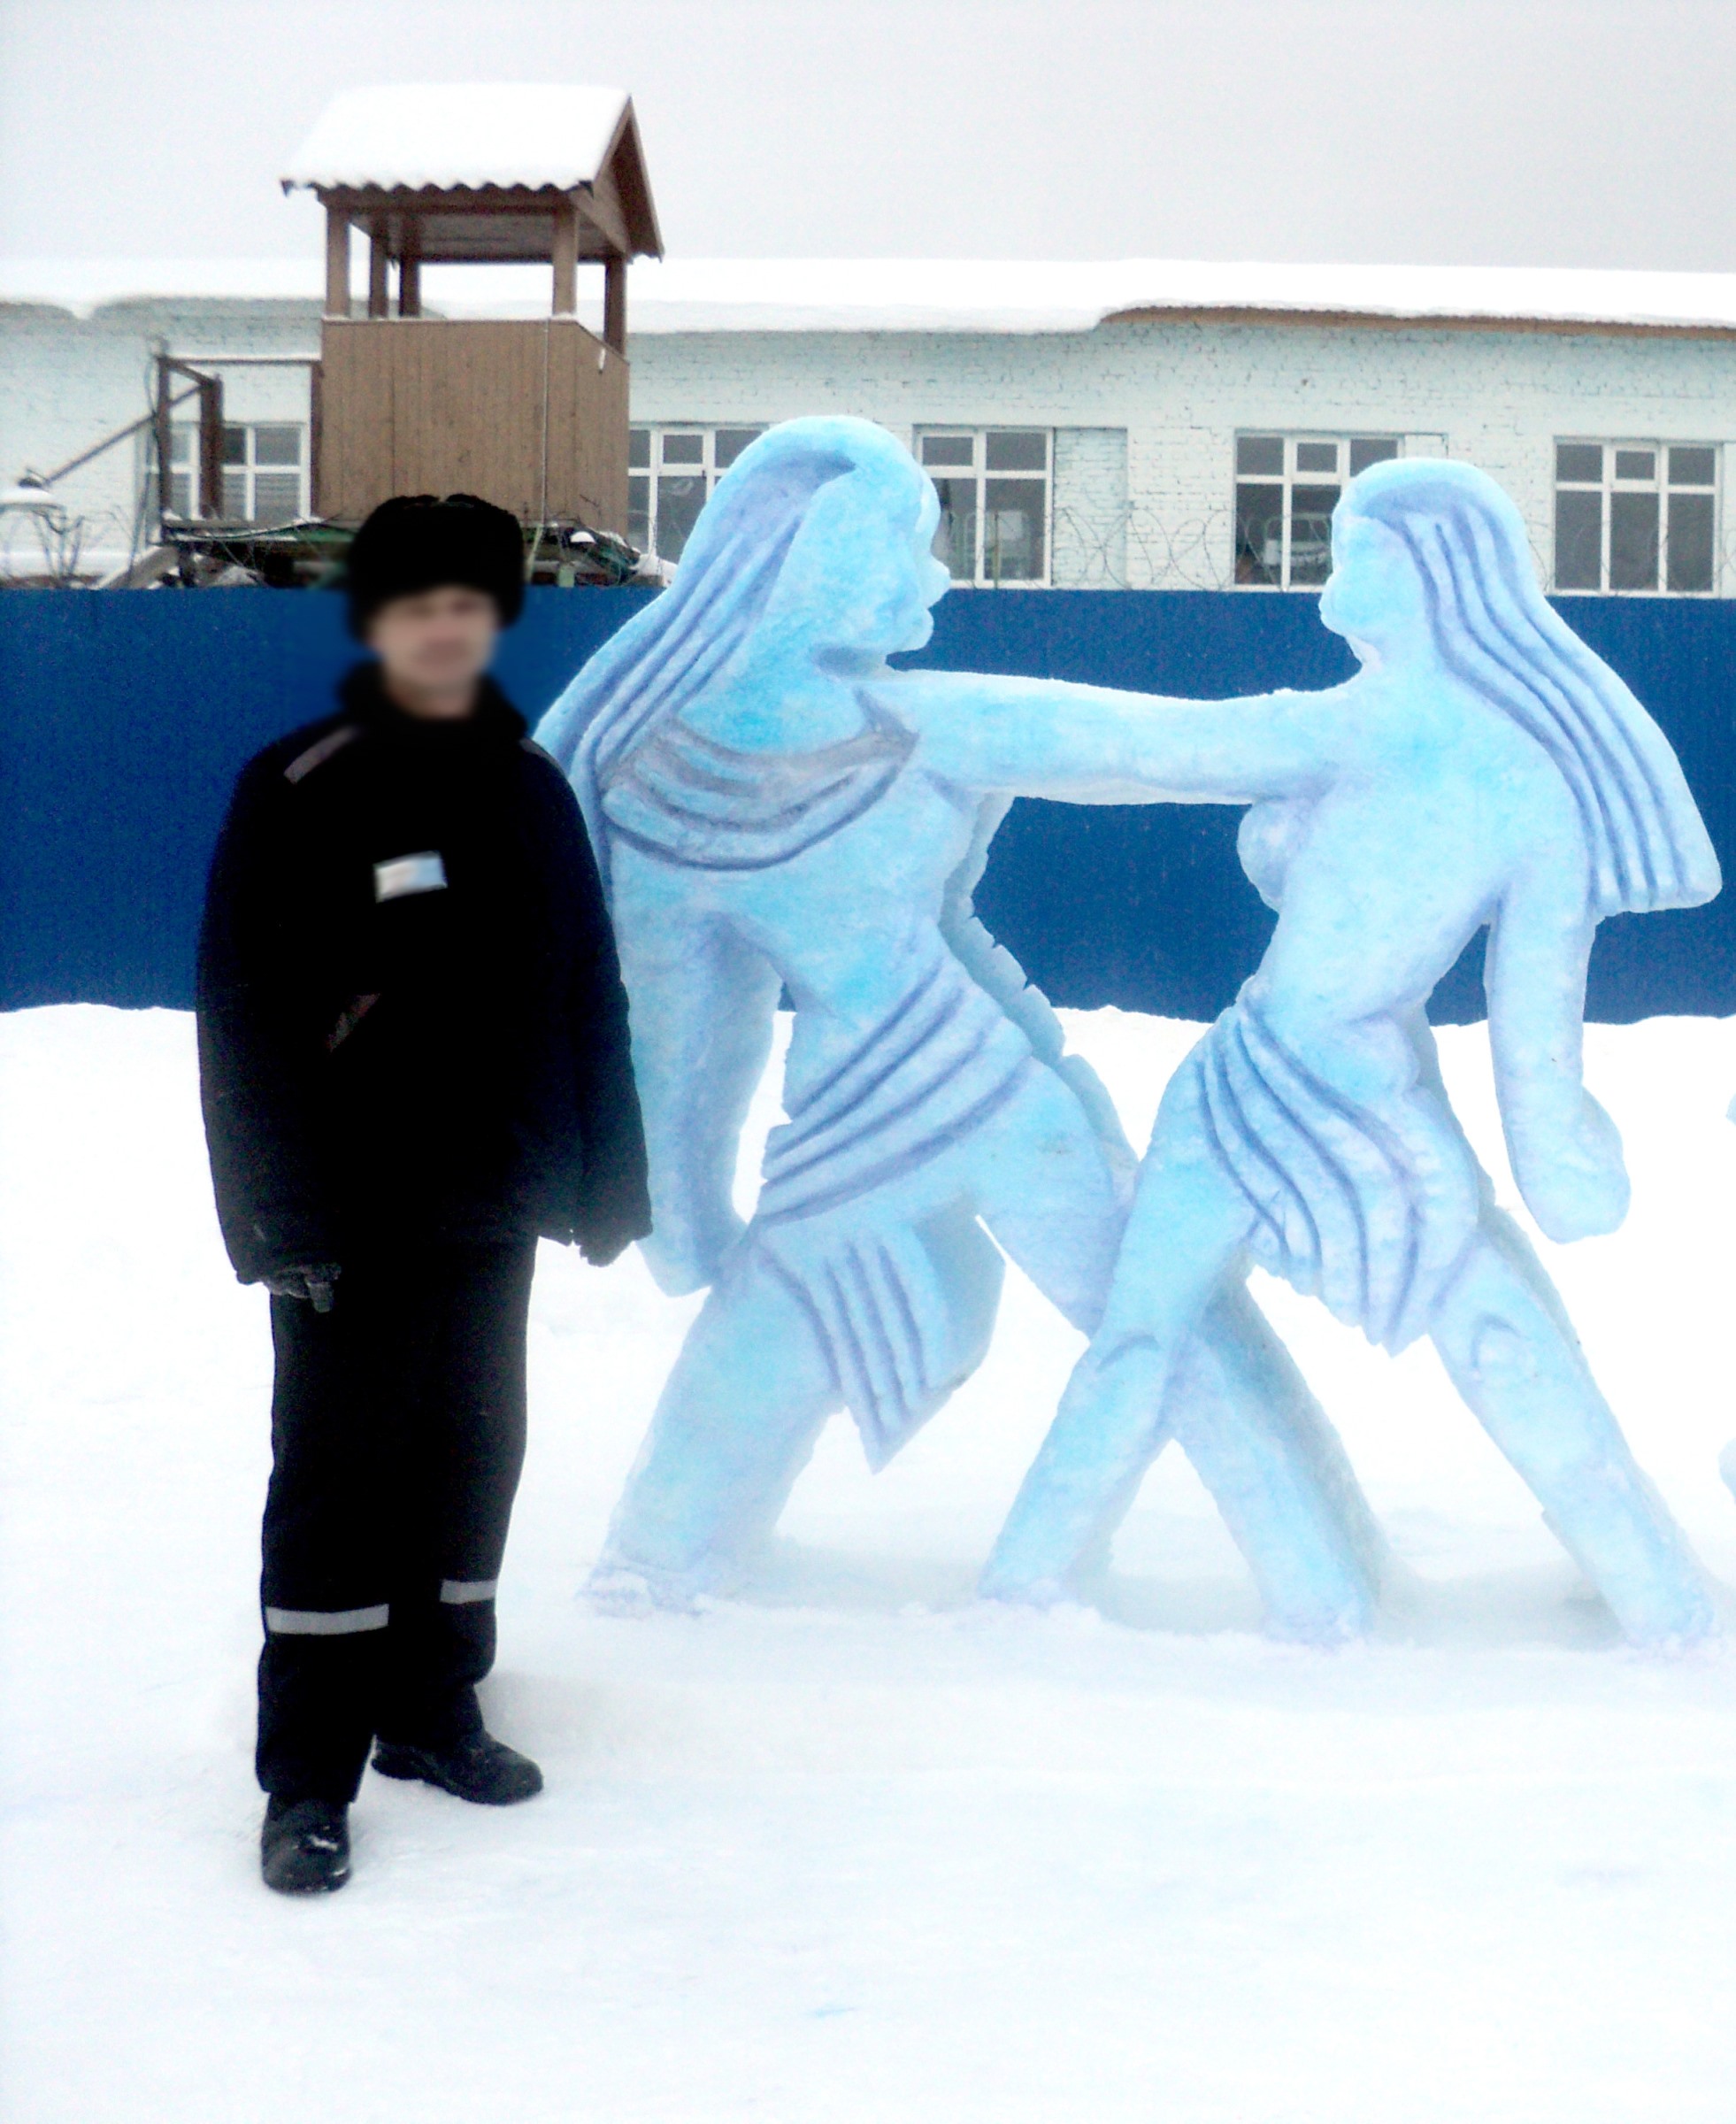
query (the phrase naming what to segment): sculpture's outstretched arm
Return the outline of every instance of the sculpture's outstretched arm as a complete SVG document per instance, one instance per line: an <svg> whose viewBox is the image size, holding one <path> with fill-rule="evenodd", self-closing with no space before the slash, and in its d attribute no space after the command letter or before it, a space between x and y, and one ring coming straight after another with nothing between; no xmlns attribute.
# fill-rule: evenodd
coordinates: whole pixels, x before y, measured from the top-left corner
<svg viewBox="0 0 1736 2124"><path fill-rule="evenodd" d="M1625 1216L1630 1194L1619 1136L1610 1118L1584 1088L1581 1073L1586 974L1596 924L1587 902L1584 868L1575 864L1539 862L1509 883L1492 923L1485 974L1495 1078L1510 1164L1528 1207L1547 1235L1562 1242L1613 1231Z"/></svg>
<svg viewBox="0 0 1736 2124"><path fill-rule="evenodd" d="M1241 803L1296 793L1329 779L1340 750L1343 689L1314 694L1280 693L1220 702L1187 701L1044 680L925 672L896 674L886 686L887 704L918 734L921 764L965 786L1083 803L1188 801Z"/></svg>
<svg viewBox="0 0 1736 2124"><path fill-rule="evenodd" d="M623 970L633 1001L632 1050L649 1150L653 1231L642 1248L661 1289L680 1296L711 1282L742 1227L732 1200L740 1135L752 1096L769 1058L780 982L771 966L715 917L664 903L625 910L618 896L616 922Z"/></svg>

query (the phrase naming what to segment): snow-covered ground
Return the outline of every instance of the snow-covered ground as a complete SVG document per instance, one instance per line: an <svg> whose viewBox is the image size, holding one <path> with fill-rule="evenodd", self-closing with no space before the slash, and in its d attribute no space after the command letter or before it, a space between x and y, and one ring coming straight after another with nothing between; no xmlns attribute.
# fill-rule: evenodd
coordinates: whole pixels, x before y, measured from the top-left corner
<svg viewBox="0 0 1736 2124"><path fill-rule="evenodd" d="M1736 1657L1647 1660L1622 1651L1518 1485L1451 1397L1425 1348L1393 1363L1270 1283L1259 1289L1339 1422L1411 1580L1376 1644L1329 1657L1266 1645L1241 1563L1173 1450L1155 1472L1120 1543L1115 1610L1033 1618L973 1607L971 1580L1054 1405L1076 1343L1015 1274L989 1364L897 1463L872 1479L841 1422L797 1489L780 1550L749 1597L692 1619L600 1619L573 1598L692 1305L661 1298L635 1258L601 1276L557 1250L542 1263L533 1325L534 1443L506 1575L492 1721L546 1765L547 1797L502 1815L370 1778L357 1810L357 1878L337 1898L288 1905L258 1884L250 1757L255 1528L266 1460L265 1301L229 1281L207 1199L188 1018L72 1007L0 1019L4 1754L1 2112L11 2124L1731 2124L1736 2090ZM1617 1237L1547 1255L1639 1451L1716 1571L1736 1581L1736 1506L1717 1479L1736 1335L1736 1023L1658 1021L1590 1032L1590 1078L1626 1132L1636 1207ZM1071 1021L1141 1135L1190 1028L1105 1012ZM1481 1032L1444 1035L1448 1077L1508 1199Z"/></svg>

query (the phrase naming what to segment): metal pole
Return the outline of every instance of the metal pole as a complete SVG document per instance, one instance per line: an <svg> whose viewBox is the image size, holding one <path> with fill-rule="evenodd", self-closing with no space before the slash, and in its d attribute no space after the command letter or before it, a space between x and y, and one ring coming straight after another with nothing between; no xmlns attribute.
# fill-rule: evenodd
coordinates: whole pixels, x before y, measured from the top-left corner
<svg viewBox="0 0 1736 2124"><path fill-rule="evenodd" d="M323 413L323 365L317 363L312 366L310 375L310 510L316 517L321 513L322 486L321 469Z"/></svg>
<svg viewBox="0 0 1736 2124"><path fill-rule="evenodd" d="M171 411L171 361L159 344L156 356L156 404L154 417L157 495L157 539L161 543L165 519L171 512L172 489L173 441Z"/></svg>
<svg viewBox="0 0 1736 2124"><path fill-rule="evenodd" d="M223 490L224 436L222 382L216 375L201 375L197 381L199 402L199 449L200 514L209 519L225 515Z"/></svg>

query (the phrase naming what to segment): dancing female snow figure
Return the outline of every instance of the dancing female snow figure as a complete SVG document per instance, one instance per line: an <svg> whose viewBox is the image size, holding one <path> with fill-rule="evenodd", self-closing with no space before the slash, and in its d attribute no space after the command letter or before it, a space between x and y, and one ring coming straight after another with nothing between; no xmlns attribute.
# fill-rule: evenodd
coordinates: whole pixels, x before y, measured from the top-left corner
<svg viewBox="0 0 1736 2124"><path fill-rule="evenodd" d="M1051 1598L1085 1553L1108 1540L1158 1441L1179 1357L1194 1324L1259 1262L1394 1351L1429 1335L1459 1389L1634 1641L1693 1639L1713 1621L1701 1575L1604 1404L1543 1267L1494 1197L1447 1103L1424 1010L1429 994L1477 930L1486 923L1489 1030L1510 1165L1537 1223L1557 1242L1609 1232L1624 1219L1629 1193L1617 1132L1581 1082L1582 1011L1589 947L1602 916L1701 904L1719 889L1717 860L1671 750L1631 693L1548 607L1537 589L1518 513L1491 480L1464 465L1397 461L1363 473L1338 504L1322 620L1348 638L1364 669L1342 688L1240 707L1250 743L1275 768L1241 829L1243 866L1280 919L1259 971L1177 1074L1161 1106L1104 1316L996 1546L984 1589L1006 1597Z"/></svg>
<svg viewBox="0 0 1736 2124"><path fill-rule="evenodd" d="M720 1581L772 1524L827 1415L847 1404L874 1466L888 1459L983 1358L996 1310L1002 1262L987 1230L1081 1330L1098 1323L1135 1166L1102 1084L1064 1045L1054 1014L976 922L970 902L992 835L1016 792L1125 803L1195 789L1223 735L1144 696L1031 681L892 672L886 656L926 643L948 577L930 551L939 511L933 484L887 433L861 420L805 419L771 431L721 481L688 543L676 585L601 650L546 718L539 737L574 777L603 867L632 1004L634 1058L650 1149L655 1229L645 1251L665 1290L711 1289L672 1372L596 1572L598 1590L678 1605ZM1275 1631L1319 1640L1360 1629L1374 1598L1379 1541L1331 1429L1244 1293L1227 1291L1183 1351L1169 1415L1256 1573ZM740 1128L768 1056L780 982L795 1004L782 1124L769 1143L758 1207L745 1230L731 1204Z"/></svg>

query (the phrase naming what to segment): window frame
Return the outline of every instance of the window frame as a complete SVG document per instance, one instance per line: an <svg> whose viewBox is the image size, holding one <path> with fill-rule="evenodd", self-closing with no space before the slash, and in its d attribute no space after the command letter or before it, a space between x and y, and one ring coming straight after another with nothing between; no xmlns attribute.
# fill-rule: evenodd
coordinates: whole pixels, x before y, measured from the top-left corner
<svg viewBox="0 0 1736 2124"><path fill-rule="evenodd" d="M974 487L972 574L950 576L955 588L1046 589L1053 587L1055 489L1055 427L1035 424L1003 423L985 424L928 422L912 427L911 450L922 469L933 479L969 479ZM1041 573L1016 577L989 573L988 483L1001 480L1042 487ZM989 436L1041 436L1044 459L1041 469L990 467L987 463ZM968 441L972 450L970 465L927 464L924 447L930 439ZM936 549L936 558L947 558Z"/></svg>
<svg viewBox="0 0 1736 2124"><path fill-rule="evenodd" d="M661 554L657 543L659 476L698 476L703 482L701 507L709 500L718 481L749 444L741 442L724 465L717 462L717 437L745 435L751 441L765 433L770 422L741 421L663 420L632 422L629 428L628 507L628 541L648 558L679 566L679 557ZM701 445L700 457L692 462L668 462L664 456L664 439L670 436L698 436ZM634 524L641 512L634 506L634 485L644 481L646 539L642 543L633 535ZM641 435L648 437L646 463L641 466L633 462L634 440Z"/></svg>
<svg viewBox="0 0 1736 2124"><path fill-rule="evenodd" d="M223 520L270 527L286 521L279 512L261 513L258 505L258 480L293 476L296 483L296 503L289 521L301 520L310 514L310 427L306 422L271 419L246 421L224 421L224 452L221 472L224 491ZM264 430L288 431L296 436L296 456L294 463L261 463L257 457L258 435ZM227 504L229 481L237 476L242 481L244 508L240 517L230 516ZM227 456L228 438L237 433L244 438L241 460L232 463Z"/></svg>
<svg viewBox="0 0 1736 2124"><path fill-rule="evenodd" d="M233 516L225 505L216 521L267 527L306 519L311 515L311 428L309 422L278 419L223 422L226 458L220 469L226 490L231 477L242 479L243 513ZM198 505L204 498L200 491L199 428L196 421L175 420L171 426L170 506L165 513L178 523L201 522ZM297 504L289 519L274 512L269 518L257 513L257 478L293 475L297 482ZM295 465L257 463L257 434L261 429L291 430L297 435L297 458ZM155 432L146 429L142 437L144 493L153 514L157 505ZM227 438L239 431L244 437L242 460L235 465L227 460Z"/></svg>
<svg viewBox="0 0 1736 2124"><path fill-rule="evenodd" d="M1552 439L1550 582L1552 594L1623 596L1716 597L1720 594L1720 543L1724 449L1714 441L1603 435L1558 435ZM1655 573L1652 583L1617 586L1611 583L1612 549L1615 542L1615 496L1647 493L1658 496ZM1671 500L1676 495L1709 496L1711 502L1710 566L1708 582L1700 589L1675 589L1670 581ZM1562 496L1597 494L1600 504L1598 585L1561 583ZM1673 481L1669 474L1671 452L1703 450L1712 456L1712 478L1708 483ZM1594 449L1602 452L1602 473L1597 481L1563 478L1560 456L1565 449ZM1618 467L1622 454L1650 453L1655 468L1650 480L1620 476Z"/></svg>
<svg viewBox="0 0 1736 2124"><path fill-rule="evenodd" d="M1233 439L1232 554L1231 586L1237 590L1318 594L1331 569L1328 551L1323 573L1300 581L1294 580L1294 499L1295 489L1331 484L1340 497L1350 481L1371 464L1402 458L1405 451L1405 434L1375 428L1325 430L1287 430L1238 427ZM1242 487L1273 487L1281 489L1279 573L1276 581L1245 580L1239 573L1241 558ZM1277 441L1281 446L1281 469L1275 473L1244 472L1241 467L1243 443ZM1334 468L1300 466L1298 460L1301 450L1329 447L1334 450ZM1381 446L1381 454L1350 470L1353 449L1368 444Z"/></svg>

